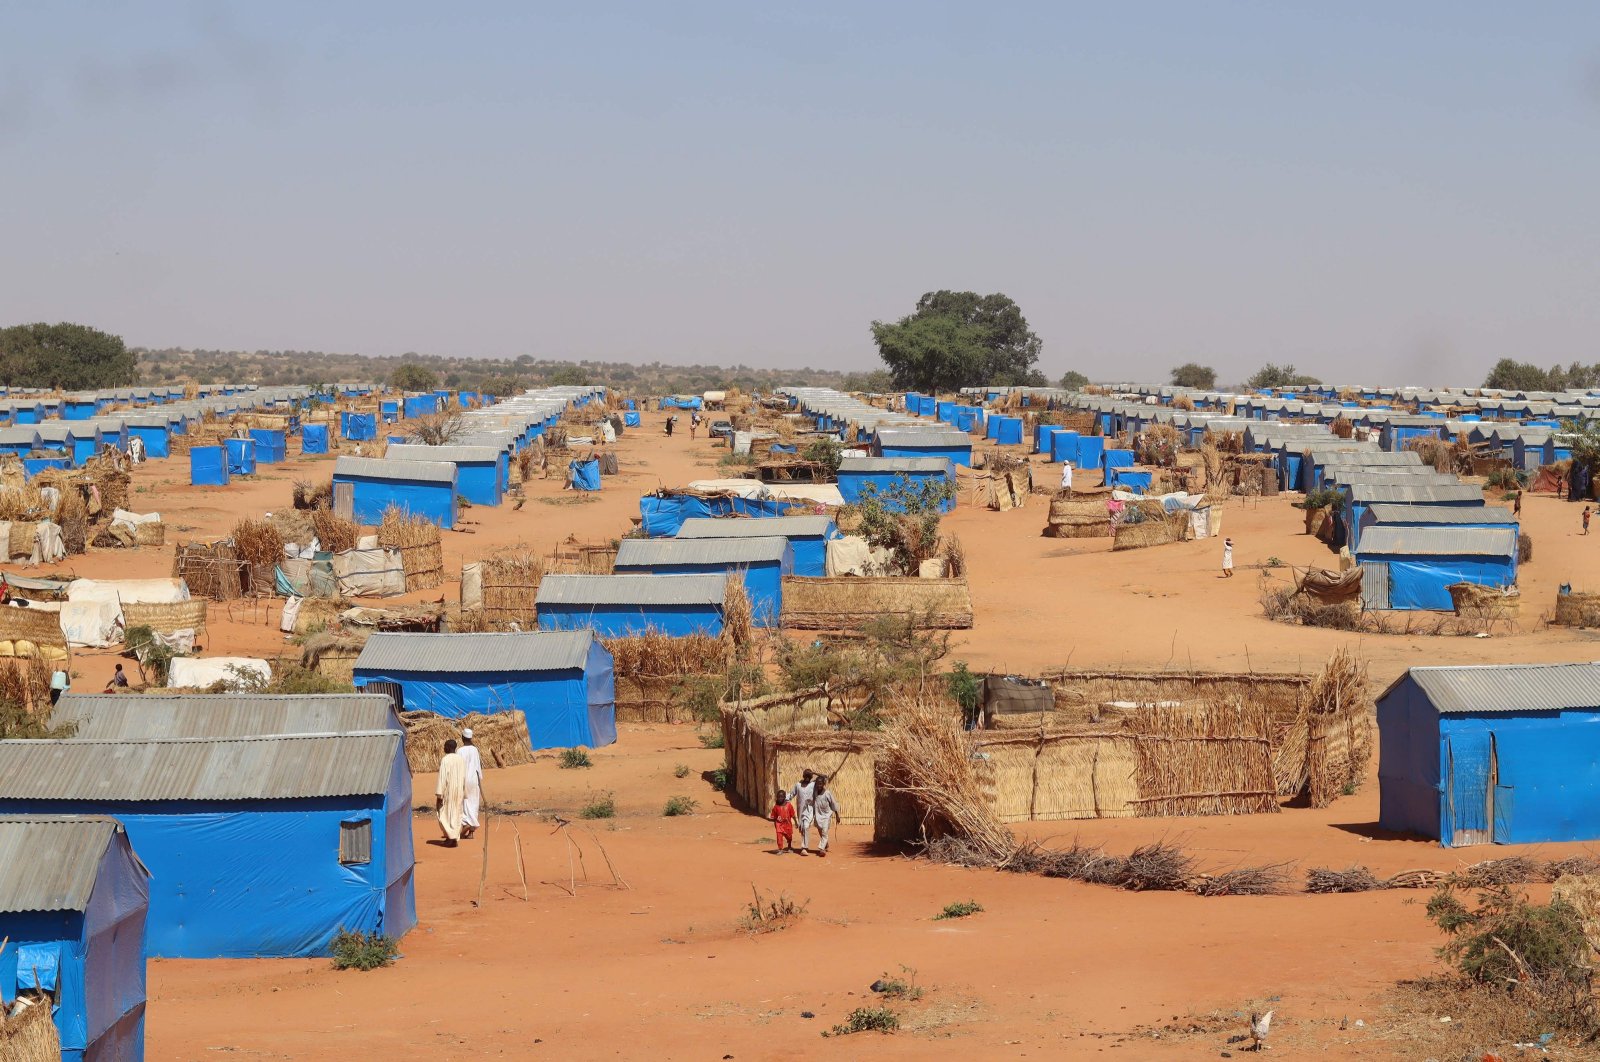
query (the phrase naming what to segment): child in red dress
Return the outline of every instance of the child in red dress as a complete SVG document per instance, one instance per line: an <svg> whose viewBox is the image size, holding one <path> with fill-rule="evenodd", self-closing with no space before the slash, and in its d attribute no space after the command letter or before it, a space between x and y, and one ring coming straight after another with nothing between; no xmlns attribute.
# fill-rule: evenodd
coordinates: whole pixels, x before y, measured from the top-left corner
<svg viewBox="0 0 1600 1062"><path fill-rule="evenodd" d="M795 818L795 806L789 802L787 792L779 791L776 797L776 802L769 816L775 824L777 850L779 854L792 850L793 831Z"/></svg>

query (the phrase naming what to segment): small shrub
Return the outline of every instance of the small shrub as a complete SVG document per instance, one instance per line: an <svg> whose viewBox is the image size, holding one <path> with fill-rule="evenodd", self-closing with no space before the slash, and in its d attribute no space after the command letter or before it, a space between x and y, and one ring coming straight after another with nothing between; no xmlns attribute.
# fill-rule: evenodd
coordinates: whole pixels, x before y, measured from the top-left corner
<svg viewBox="0 0 1600 1062"><path fill-rule="evenodd" d="M739 924L749 932L758 933L773 932L784 928L805 915L808 905L794 901L786 892L773 899L763 899L757 890L752 887L753 900L745 905L745 910Z"/></svg>
<svg viewBox="0 0 1600 1062"><path fill-rule="evenodd" d="M697 807L697 801L684 796L673 796L666 801L662 813L664 817L675 817L691 815Z"/></svg>
<svg viewBox="0 0 1600 1062"><path fill-rule="evenodd" d="M706 749L722 749L726 746L723 733L719 729L706 733L702 733L697 736L701 746Z"/></svg>
<svg viewBox="0 0 1600 1062"><path fill-rule="evenodd" d="M616 812L614 794L608 792L602 796L594 798L591 802L580 809L579 814L582 819L607 819L615 817Z"/></svg>
<svg viewBox="0 0 1600 1062"><path fill-rule="evenodd" d="M681 779L687 777L690 773L691 769L688 765L679 763L675 767L673 773L675 778Z"/></svg>
<svg viewBox="0 0 1600 1062"><path fill-rule="evenodd" d="M871 1031L889 1033L896 1031L900 1025L898 1017L886 1007L861 1007L851 1012L843 1023L836 1025L823 1035L842 1036Z"/></svg>
<svg viewBox="0 0 1600 1062"><path fill-rule="evenodd" d="M379 933L352 932L341 930L331 942L332 965L335 970L354 969L366 971L392 965L399 953L397 943L392 937Z"/></svg>
<svg viewBox="0 0 1600 1062"><path fill-rule="evenodd" d="M900 976L891 976L887 972L870 986L870 990L889 999L919 1000L924 993L916 983L916 971L902 964Z"/></svg>
<svg viewBox="0 0 1600 1062"><path fill-rule="evenodd" d="M714 790L720 792L729 791L734 785L734 775L733 768L725 766L711 771L709 775L709 782Z"/></svg>
<svg viewBox="0 0 1600 1062"><path fill-rule="evenodd" d="M578 748L569 748L562 751L559 758L559 767L563 769L569 769L588 768L593 766L592 761L584 749Z"/></svg>
<svg viewBox="0 0 1600 1062"><path fill-rule="evenodd" d="M1270 569L1281 568L1284 564L1283 560L1275 555L1271 555L1266 559L1265 566Z"/></svg>
<svg viewBox="0 0 1600 1062"><path fill-rule="evenodd" d="M935 916L935 920L947 920L964 918L984 911L984 907L978 903L970 900L950 903L946 905L940 913Z"/></svg>

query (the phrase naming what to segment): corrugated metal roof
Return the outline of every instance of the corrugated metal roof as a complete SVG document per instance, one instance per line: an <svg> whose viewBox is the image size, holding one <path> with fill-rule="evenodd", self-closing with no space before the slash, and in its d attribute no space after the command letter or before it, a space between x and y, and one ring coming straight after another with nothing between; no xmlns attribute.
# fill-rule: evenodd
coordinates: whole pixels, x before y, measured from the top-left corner
<svg viewBox="0 0 1600 1062"><path fill-rule="evenodd" d="M951 464L948 459L935 457L922 457L918 458L906 457L848 457L842 459L839 470L843 472L872 473L886 473L919 471L924 472L950 472Z"/></svg>
<svg viewBox="0 0 1600 1062"><path fill-rule="evenodd" d="M14 445L26 443L31 445L37 442L40 438L37 428L33 426L23 426L0 429L0 444Z"/></svg>
<svg viewBox="0 0 1600 1062"><path fill-rule="evenodd" d="M1600 708L1600 665L1593 663L1492 665L1436 667L1413 667L1385 691L1384 697L1408 676L1415 681L1437 711L1446 714Z"/></svg>
<svg viewBox="0 0 1600 1062"><path fill-rule="evenodd" d="M1417 524L1497 524L1516 525L1517 521L1510 511L1499 506L1487 506L1409 505L1394 503L1377 503L1369 507L1378 524L1408 523Z"/></svg>
<svg viewBox="0 0 1600 1062"><path fill-rule="evenodd" d="M546 575L540 583L537 596L537 605L721 605L725 598L727 576L721 573L681 575Z"/></svg>
<svg viewBox="0 0 1600 1062"><path fill-rule="evenodd" d="M827 516L785 516L787 517L691 518L685 520L675 538L682 539L752 538L773 536L796 537L822 537L828 534L833 521Z"/></svg>
<svg viewBox="0 0 1600 1062"><path fill-rule="evenodd" d="M457 463L484 463L497 462L502 453L501 448L484 445L447 445L433 446L418 444L391 445L387 449L384 459L390 461L400 460L414 462L419 461Z"/></svg>
<svg viewBox="0 0 1600 1062"><path fill-rule="evenodd" d="M901 448L953 448L970 447L973 438L965 432L951 430L939 430L881 429L876 433L880 445Z"/></svg>
<svg viewBox="0 0 1600 1062"><path fill-rule="evenodd" d="M64 694L52 715L52 723L75 723L74 739L137 740L177 738L223 738L288 734L350 733L400 727L389 697L383 694L339 694L307 696L235 694L142 695Z"/></svg>
<svg viewBox="0 0 1600 1062"><path fill-rule="evenodd" d="M394 460L348 456L340 456L335 461L334 476L351 476L372 479L437 482L453 484L456 480L456 466L449 463L406 460Z"/></svg>
<svg viewBox="0 0 1600 1062"><path fill-rule="evenodd" d="M677 539L622 539L615 562L617 568L655 565L694 564L746 564L779 562L790 547L786 538L771 535L764 537L681 540Z"/></svg>
<svg viewBox="0 0 1600 1062"><path fill-rule="evenodd" d="M1366 529L1360 536L1359 555L1448 556L1511 556L1515 550L1515 534L1511 529L1494 527L1484 528L1436 526L1416 527L1377 524Z"/></svg>
<svg viewBox="0 0 1600 1062"><path fill-rule="evenodd" d="M1480 487L1470 484L1440 484L1427 483L1412 485L1376 484L1351 484L1348 489L1356 503L1386 502L1467 502L1476 501L1481 504L1483 495Z"/></svg>
<svg viewBox="0 0 1600 1062"><path fill-rule="evenodd" d="M85 911L93 891L99 865L113 837L124 829L115 819L101 816L0 816L0 912L9 913L40 911Z"/></svg>
<svg viewBox="0 0 1600 1062"><path fill-rule="evenodd" d="M283 799L383 794L403 735L389 731L335 735L291 735L218 739L176 739L133 741L45 740L0 740L0 798L23 799L109 801L236 800Z"/></svg>
<svg viewBox="0 0 1600 1062"><path fill-rule="evenodd" d="M359 670L452 673L475 672L521 672L584 668L593 641L590 631L572 632L455 633L375 633L368 639L354 666Z"/></svg>

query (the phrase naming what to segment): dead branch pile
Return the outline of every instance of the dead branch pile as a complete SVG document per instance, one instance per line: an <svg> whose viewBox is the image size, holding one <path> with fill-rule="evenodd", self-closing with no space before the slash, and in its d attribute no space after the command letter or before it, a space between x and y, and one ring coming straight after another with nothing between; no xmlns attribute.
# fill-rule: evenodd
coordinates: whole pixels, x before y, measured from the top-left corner
<svg viewBox="0 0 1600 1062"><path fill-rule="evenodd" d="M1306 892L1322 894L1353 893L1385 889L1385 881L1374 876L1370 870L1363 866L1353 866L1341 871L1325 868L1314 868L1307 873Z"/></svg>
<svg viewBox="0 0 1600 1062"><path fill-rule="evenodd" d="M1388 878L1378 878L1365 866L1352 866L1342 871L1325 868L1314 868L1307 873L1306 891L1313 893L1345 893L1381 890L1430 888L1445 884L1466 889L1491 889L1507 886L1550 883L1566 876L1592 874L1600 870L1600 860L1586 854L1553 861L1545 861L1523 855L1483 861L1449 872L1424 869L1406 870Z"/></svg>
<svg viewBox="0 0 1600 1062"><path fill-rule="evenodd" d="M316 483L300 480L294 482L292 491L293 507L298 510L332 509L333 488L331 479Z"/></svg>
<svg viewBox="0 0 1600 1062"><path fill-rule="evenodd" d="M1289 864L1282 863L1238 868L1215 874L1204 874L1191 884L1191 890L1202 896L1256 896L1281 895L1289 891Z"/></svg>

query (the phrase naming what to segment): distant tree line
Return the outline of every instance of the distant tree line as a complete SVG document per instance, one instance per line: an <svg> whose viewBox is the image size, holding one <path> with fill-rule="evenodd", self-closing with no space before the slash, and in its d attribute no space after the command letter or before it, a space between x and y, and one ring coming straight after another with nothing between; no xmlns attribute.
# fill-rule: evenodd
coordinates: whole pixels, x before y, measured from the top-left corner
<svg viewBox="0 0 1600 1062"><path fill-rule="evenodd" d="M1533 364L1503 358L1494 365L1485 380L1483 387L1517 391L1558 391L1570 389L1584 390L1600 387L1600 364L1584 365L1575 361L1565 368L1558 364L1548 369L1541 369Z"/></svg>
<svg viewBox="0 0 1600 1062"><path fill-rule="evenodd" d="M128 349L121 338L84 325L64 322L56 324L36 323L0 328L0 385L8 387L37 387L67 390L80 390L131 385L137 380L138 360L136 352Z"/></svg>

